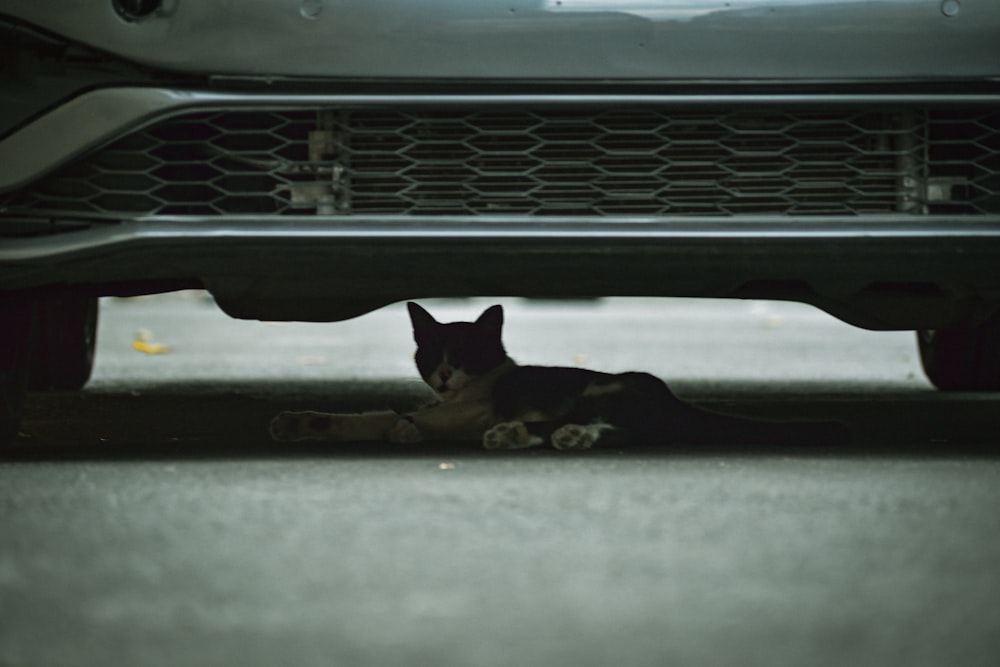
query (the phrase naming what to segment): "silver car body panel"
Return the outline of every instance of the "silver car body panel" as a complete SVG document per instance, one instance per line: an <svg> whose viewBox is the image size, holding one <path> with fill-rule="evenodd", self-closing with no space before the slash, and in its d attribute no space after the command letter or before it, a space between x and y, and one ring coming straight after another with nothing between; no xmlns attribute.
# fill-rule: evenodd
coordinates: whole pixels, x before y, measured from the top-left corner
<svg viewBox="0 0 1000 667"><path fill-rule="evenodd" d="M1000 3L990 0L384 0L375 3L344 0L205 0L165 0L158 12L141 20L124 20L106 0L11 0L0 11L42 29L138 63L170 71L237 76L272 77L468 79L599 80L950 80L1000 77Z"/></svg>

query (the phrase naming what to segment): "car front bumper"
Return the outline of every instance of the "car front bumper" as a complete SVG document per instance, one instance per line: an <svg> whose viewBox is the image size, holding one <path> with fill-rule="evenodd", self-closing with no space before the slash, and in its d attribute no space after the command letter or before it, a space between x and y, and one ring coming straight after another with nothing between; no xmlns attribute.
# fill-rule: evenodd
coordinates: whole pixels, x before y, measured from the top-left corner
<svg viewBox="0 0 1000 667"><path fill-rule="evenodd" d="M933 382L947 388L996 388L983 331L995 331L1000 303L1000 4L979 0L634 0L538 0L204 1L8 2L0 12L5 74L0 79L0 301L11 317L30 316L9 334L0 438L11 433L30 347L59 350L63 344L31 343L32 320L60 322L62 303L96 313L94 296L139 294L189 287L207 287L224 310L235 317L329 321L349 318L398 300L436 296L510 295L560 297L627 295L790 299L813 304L852 324L873 329L945 329L945 336L922 335L921 351ZM92 341L94 319L44 327L60 334Z"/></svg>

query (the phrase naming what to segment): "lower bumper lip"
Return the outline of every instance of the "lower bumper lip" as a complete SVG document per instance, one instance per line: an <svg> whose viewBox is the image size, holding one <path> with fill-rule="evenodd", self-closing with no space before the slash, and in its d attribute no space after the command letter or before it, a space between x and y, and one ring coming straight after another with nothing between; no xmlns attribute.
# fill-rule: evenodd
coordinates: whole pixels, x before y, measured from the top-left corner
<svg viewBox="0 0 1000 667"><path fill-rule="evenodd" d="M939 293L940 310L926 299L890 318L851 318L854 311L838 310L843 319L879 329L938 329L956 316L946 298L995 300L1000 292L997 259L1000 254L1000 215L953 217L896 215L875 218L758 216L731 219L617 218L598 221L567 218L359 218L151 218L53 235L4 240L0 247L0 290L57 285L80 285L108 295L145 282L194 281L210 290L221 307L232 316L251 319L329 321L347 319L400 300L432 296L515 295L559 297L620 295L782 298L826 305L855 297L867 299L866 286L909 290L914 285ZM357 294L349 303L330 300L330 294Z"/></svg>

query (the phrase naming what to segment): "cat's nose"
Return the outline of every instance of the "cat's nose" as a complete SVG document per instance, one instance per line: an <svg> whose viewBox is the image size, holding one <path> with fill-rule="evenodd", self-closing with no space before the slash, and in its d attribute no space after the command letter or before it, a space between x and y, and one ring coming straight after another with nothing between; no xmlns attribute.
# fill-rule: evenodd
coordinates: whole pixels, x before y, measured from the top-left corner
<svg viewBox="0 0 1000 667"><path fill-rule="evenodd" d="M437 372L442 383L447 383L452 375L452 371L448 369L442 368Z"/></svg>

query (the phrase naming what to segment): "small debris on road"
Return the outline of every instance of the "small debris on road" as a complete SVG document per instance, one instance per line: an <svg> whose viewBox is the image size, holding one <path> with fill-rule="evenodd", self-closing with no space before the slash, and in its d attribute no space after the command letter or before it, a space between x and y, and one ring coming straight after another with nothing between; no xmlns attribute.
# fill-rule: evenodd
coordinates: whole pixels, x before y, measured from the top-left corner
<svg viewBox="0 0 1000 667"><path fill-rule="evenodd" d="M162 354L172 352L172 347L159 343L153 342L153 336L151 331L147 329L140 329L135 335L132 344L133 349L146 354Z"/></svg>

